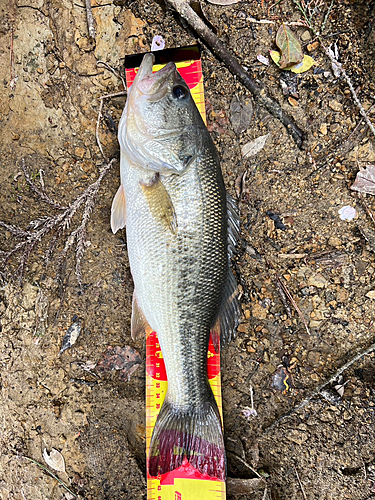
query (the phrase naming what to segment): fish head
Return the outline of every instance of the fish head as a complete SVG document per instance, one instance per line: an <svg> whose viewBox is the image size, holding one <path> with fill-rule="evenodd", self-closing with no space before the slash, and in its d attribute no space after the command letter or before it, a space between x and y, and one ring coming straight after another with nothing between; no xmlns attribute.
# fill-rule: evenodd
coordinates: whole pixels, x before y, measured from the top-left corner
<svg viewBox="0 0 375 500"><path fill-rule="evenodd" d="M155 171L165 173L178 173L183 171L191 161L199 152L202 141L202 134L203 122L186 83L178 72L174 63L170 62L157 72L152 73L154 58L152 54L146 54L129 91L126 106L119 127L119 141L121 148L131 162Z"/></svg>

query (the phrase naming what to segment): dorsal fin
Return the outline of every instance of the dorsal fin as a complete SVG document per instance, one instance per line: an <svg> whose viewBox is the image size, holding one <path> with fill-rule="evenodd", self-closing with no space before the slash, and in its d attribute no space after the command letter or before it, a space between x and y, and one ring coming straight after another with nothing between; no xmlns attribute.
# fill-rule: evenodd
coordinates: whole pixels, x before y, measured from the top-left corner
<svg viewBox="0 0 375 500"><path fill-rule="evenodd" d="M216 352L218 352L219 341L221 346L223 346L234 338L236 329L239 323L241 312L240 304L237 297L238 293L237 281L231 270L229 269L227 281L220 309L214 324L211 329L211 336ZM239 236L240 223L237 206L233 198L227 192L227 208L228 230L228 259L230 260L234 253Z"/></svg>

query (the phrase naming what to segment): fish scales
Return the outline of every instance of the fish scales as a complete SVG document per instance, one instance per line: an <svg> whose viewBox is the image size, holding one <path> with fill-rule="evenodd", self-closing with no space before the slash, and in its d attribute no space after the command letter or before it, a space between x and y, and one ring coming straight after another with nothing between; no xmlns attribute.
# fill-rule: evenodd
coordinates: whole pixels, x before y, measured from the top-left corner
<svg viewBox="0 0 375 500"><path fill-rule="evenodd" d="M181 176L161 176L162 181L170 194L178 223L178 231L176 235L165 233L163 226L155 223L139 186L138 177L130 174L126 190L129 207L134 206L134 210L128 210L127 223L128 253L139 306L151 326L158 335L169 379L168 397L181 404L189 404L192 398L198 401L207 399L208 383L201 384L206 377L206 355L212 321L221 301L227 270L225 192L223 186L214 181L209 168L213 161L207 161L203 158L197 158ZM210 195L210 204L204 201ZM147 265L143 262L147 255Z"/></svg>
<svg viewBox="0 0 375 500"><path fill-rule="evenodd" d="M114 232L126 223L127 244L130 266L135 286L133 303L132 334L148 327L157 332L168 378L168 391L157 420L151 441L148 467L151 476L162 474L180 466L185 457L201 472L223 479L225 467L225 455L220 415L207 378L207 354L210 332L227 297L233 303L224 310L235 318L233 323L226 316L224 324L233 326L238 315L238 304L235 298L235 280L230 277L228 253L228 226L227 196L216 150L185 83L171 63L157 73L152 74L152 55L146 54L129 94L119 128L121 185L113 203L111 224Z"/></svg>

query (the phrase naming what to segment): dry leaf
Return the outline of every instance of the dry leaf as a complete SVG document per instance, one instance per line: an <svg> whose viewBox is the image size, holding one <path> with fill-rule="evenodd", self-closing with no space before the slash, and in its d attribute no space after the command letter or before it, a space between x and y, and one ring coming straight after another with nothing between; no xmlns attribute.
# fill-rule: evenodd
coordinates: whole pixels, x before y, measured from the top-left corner
<svg viewBox="0 0 375 500"><path fill-rule="evenodd" d="M259 137L254 140L247 143L243 146L241 150L242 154L244 157L248 157L256 155L265 145L268 138L270 134L269 133L267 134Z"/></svg>
<svg viewBox="0 0 375 500"><path fill-rule="evenodd" d="M208 0L208 2L212 4L224 6L229 5L235 4L240 2L242 0Z"/></svg>
<svg viewBox="0 0 375 500"><path fill-rule="evenodd" d="M352 190L358 191L361 193L365 193L375 195L375 165L368 165L367 168L362 170L357 173L356 179L354 183L351 187Z"/></svg>
<svg viewBox="0 0 375 500"><path fill-rule="evenodd" d="M281 52L280 68L283 69L302 62L304 57L301 45L299 41L289 27L283 24L282 24L279 29L276 35L276 44L279 48Z"/></svg>
<svg viewBox="0 0 375 500"><path fill-rule="evenodd" d="M58 355L58 357L67 349L74 345L74 344L77 340L81 331L81 325L79 321L77 321L71 325L64 336L61 349Z"/></svg>
<svg viewBox="0 0 375 500"><path fill-rule="evenodd" d="M236 95L232 100L230 106L230 110L231 114L230 118L232 126L236 134L238 134L248 129L252 120L254 110L251 98L247 97L240 100Z"/></svg>
<svg viewBox="0 0 375 500"><path fill-rule="evenodd" d="M46 447L43 452L43 457L48 466L54 470L65 473L66 472L64 459L61 453L52 447L50 454L48 454Z"/></svg>
<svg viewBox="0 0 375 500"><path fill-rule="evenodd" d="M102 358L96 365L96 369L100 371L106 371L108 372L114 370L119 371L119 378L122 380L129 380L133 372L139 367L142 362L142 359L137 351L129 346L122 347L118 346L113 347L108 345L107 351L103 353Z"/></svg>

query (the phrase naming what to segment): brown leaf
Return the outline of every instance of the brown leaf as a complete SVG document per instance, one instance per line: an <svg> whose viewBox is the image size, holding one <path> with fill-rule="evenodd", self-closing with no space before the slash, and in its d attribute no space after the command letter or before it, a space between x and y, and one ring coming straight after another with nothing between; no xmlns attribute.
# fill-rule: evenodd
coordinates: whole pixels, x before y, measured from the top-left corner
<svg viewBox="0 0 375 500"><path fill-rule="evenodd" d="M276 35L276 44L279 48L281 52L280 67L282 69L299 63L303 60L304 56L301 45L299 41L289 27L282 24L279 29Z"/></svg>
<svg viewBox="0 0 375 500"><path fill-rule="evenodd" d="M239 134L249 128L251 123L254 111L252 102L251 98L247 97L240 99L236 96L232 100L230 106L230 110L231 114L230 118L232 126L236 134Z"/></svg>
<svg viewBox="0 0 375 500"><path fill-rule="evenodd" d="M108 345L106 352L103 355L101 360L97 364L96 368L100 371L105 371L109 372L113 370L119 371L119 378L123 380L129 380L131 375L139 366L142 362L142 359L137 351L129 346L122 347L118 346L113 347Z"/></svg>
<svg viewBox="0 0 375 500"><path fill-rule="evenodd" d="M368 165L367 168L362 170L357 173L356 179L351 188L353 190L358 191L361 193L365 193L375 195L375 165Z"/></svg>

